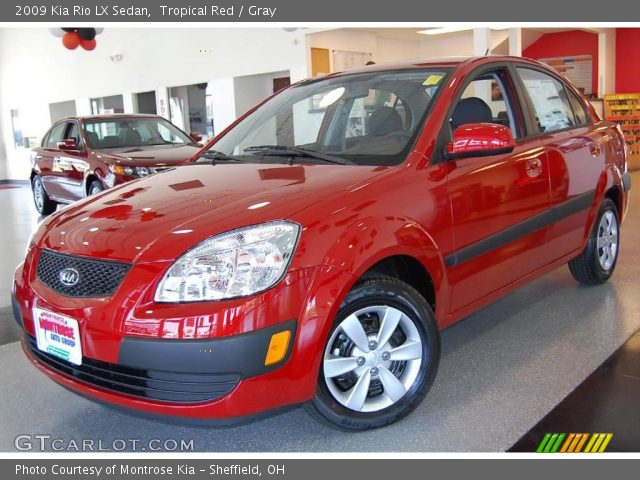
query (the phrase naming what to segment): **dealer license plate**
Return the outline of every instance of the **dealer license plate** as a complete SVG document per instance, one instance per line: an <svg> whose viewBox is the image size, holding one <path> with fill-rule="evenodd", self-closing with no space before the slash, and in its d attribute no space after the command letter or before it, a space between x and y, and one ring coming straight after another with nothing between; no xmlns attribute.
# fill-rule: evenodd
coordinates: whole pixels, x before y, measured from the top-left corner
<svg viewBox="0 0 640 480"><path fill-rule="evenodd" d="M37 341L37 346L39 350L55 356L71 363L78 365L82 364L82 351L80 339L78 320L47 310L35 307L33 312Z"/></svg>

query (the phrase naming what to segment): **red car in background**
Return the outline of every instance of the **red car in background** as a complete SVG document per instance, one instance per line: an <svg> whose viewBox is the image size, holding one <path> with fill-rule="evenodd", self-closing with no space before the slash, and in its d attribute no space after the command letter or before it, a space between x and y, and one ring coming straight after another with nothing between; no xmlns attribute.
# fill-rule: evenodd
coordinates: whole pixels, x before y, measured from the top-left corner
<svg viewBox="0 0 640 480"><path fill-rule="evenodd" d="M56 122L44 136L40 147L33 149L31 181L35 206L40 214L47 215L55 211L58 203L70 203L136 178L144 177L162 170L179 164L192 157L202 147L197 143L202 137L198 134L188 135L163 118L155 115L144 115L116 114L67 118Z"/></svg>
<svg viewBox="0 0 640 480"><path fill-rule="evenodd" d="M186 419L232 422L302 403L317 418L339 429L362 430L388 425L406 416L422 402L435 378L440 356L440 331L523 284L567 263L574 278L587 285L603 284L612 276L618 259L621 223L627 209L630 184L624 138L617 125L599 119L592 106L565 78L541 63L514 57L486 57L374 66L299 82L263 102L206 145L197 159L171 172L154 175L79 202L45 219L30 243L25 260L15 272L13 311L24 331L23 348L30 361L53 380L89 398L127 408Z"/></svg>

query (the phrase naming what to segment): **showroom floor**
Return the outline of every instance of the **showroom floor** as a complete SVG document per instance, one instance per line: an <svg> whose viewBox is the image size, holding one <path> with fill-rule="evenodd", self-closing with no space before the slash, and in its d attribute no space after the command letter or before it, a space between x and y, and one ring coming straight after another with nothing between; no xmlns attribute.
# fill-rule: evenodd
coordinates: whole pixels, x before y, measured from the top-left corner
<svg viewBox="0 0 640 480"><path fill-rule="evenodd" d="M588 404L591 373L612 368L603 363L640 328L640 299L638 292L640 273L640 210L631 208L623 229L621 251L615 276L608 284L593 288L578 286L566 268L560 268L477 313L443 333L443 355L439 375L426 401L406 420L383 430L357 434L344 434L317 424L300 409L256 423L232 428L192 428L160 423L131 416L98 405L70 393L46 378L26 361L16 340L18 333L10 314L9 297L13 269L20 260L29 235L38 220L31 202L29 188L0 189L0 217L3 247L0 251L0 345L0 383L3 387L0 396L0 450L14 450L14 438L20 434L46 434L69 441L89 438L108 442L115 438L134 439L168 438L194 440L195 449L206 451L503 451L510 448L550 412L558 412L558 421L571 412L571 405ZM586 432L594 425L586 416L584 424L577 413L571 423L554 424L552 414L538 427L541 431L558 431L561 427ZM582 394L581 402L561 401L590 376L573 395ZM640 191L636 187L632 192L632 206L640 204ZM632 182L640 186L640 173L634 173ZM632 363L640 361L637 354L625 358Z"/></svg>

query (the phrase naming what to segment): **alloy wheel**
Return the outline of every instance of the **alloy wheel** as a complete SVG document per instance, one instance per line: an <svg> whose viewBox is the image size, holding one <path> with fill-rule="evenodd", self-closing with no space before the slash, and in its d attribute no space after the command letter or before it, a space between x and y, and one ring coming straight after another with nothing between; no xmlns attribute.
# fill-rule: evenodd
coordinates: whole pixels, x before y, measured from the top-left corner
<svg viewBox="0 0 640 480"><path fill-rule="evenodd" d="M617 218L613 211L607 210L601 217L598 228L597 241L597 248L598 258L600 266L603 270L608 271L613 265L615 261L618 249L618 223Z"/></svg>
<svg viewBox="0 0 640 480"><path fill-rule="evenodd" d="M420 371L423 353L423 343L418 329L411 319L399 309L386 305L377 305L359 309L345 318L332 333L324 353L323 362L323 373L327 387L334 399L347 408L360 412L372 412L381 410L394 404L401 399L414 384Z"/></svg>
<svg viewBox="0 0 640 480"><path fill-rule="evenodd" d="M44 204L44 190L41 179L37 177L34 180L33 190L34 200L38 211L42 211Z"/></svg>

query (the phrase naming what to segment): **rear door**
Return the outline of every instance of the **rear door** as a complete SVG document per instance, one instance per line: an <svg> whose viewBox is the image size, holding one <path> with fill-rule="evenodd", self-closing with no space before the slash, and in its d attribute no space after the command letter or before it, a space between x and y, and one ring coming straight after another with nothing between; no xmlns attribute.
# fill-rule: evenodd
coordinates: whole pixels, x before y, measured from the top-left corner
<svg viewBox="0 0 640 480"><path fill-rule="evenodd" d="M462 86L463 92L452 115L452 131L459 126L456 122L470 123L483 122L499 123L510 127L516 139L516 147L512 153L481 157L455 159L449 169L448 184L454 233L454 249L445 259L452 288L452 311L460 309L526 275L544 264L544 243L547 227L536 225L536 218L549 209L549 170L541 140L526 138L525 112L519 102L516 83L512 81L511 71L506 67L477 73L468 84ZM460 107L464 103L471 108Z"/></svg>
<svg viewBox="0 0 640 480"><path fill-rule="evenodd" d="M606 130L593 125L582 100L565 81L543 70L532 67L521 66L516 69L521 80L533 116L532 120L539 132L538 137L544 144L550 172L550 205L554 214L554 221L549 228L548 249L553 261L581 247L585 236L589 210L593 202L593 196L600 174L604 169L606 145L608 141L608 134Z"/></svg>

